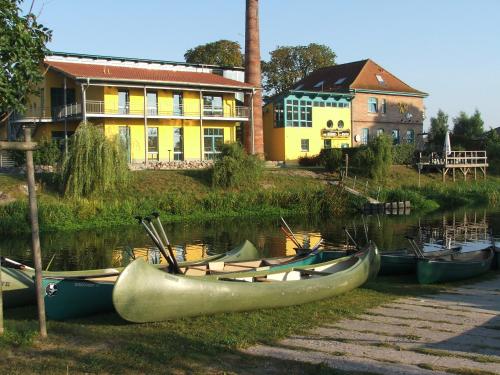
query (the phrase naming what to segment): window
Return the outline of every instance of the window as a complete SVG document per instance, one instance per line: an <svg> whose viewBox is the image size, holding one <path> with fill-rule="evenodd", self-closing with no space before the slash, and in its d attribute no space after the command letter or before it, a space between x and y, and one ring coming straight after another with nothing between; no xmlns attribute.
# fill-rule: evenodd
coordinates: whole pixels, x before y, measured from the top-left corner
<svg viewBox="0 0 500 375"><path fill-rule="evenodd" d="M158 107L157 92L147 92L147 114L151 116L157 116L158 114Z"/></svg>
<svg viewBox="0 0 500 375"><path fill-rule="evenodd" d="M204 112L204 116L209 116L222 117L223 115L223 103L222 96L218 95L205 95L203 96Z"/></svg>
<svg viewBox="0 0 500 375"><path fill-rule="evenodd" d="M371 97L368 100L368 112L371 113L377 113L378 111L378 102L377 98Z"/></svg>
<svg viewBox="0 0 500 375"><path fill-rule="evenodd" d="M361 143L363 144L367 144L369 140L369 129L367 128L363 128L362 130L361 139Z"/></svg>
<svg viewBox="0 0 500 375"><path fill-rule="evenodd" d="M303 84L299 84L297 87L296 86L294 90L300 90L304 85Z"/></svg>
<svg viewBox="0 0 500 375"><path fill-rule="evenodd" d="M332 128L333 126L333 121L332 120L328 120L327 122L327 126L328 128Z"/></svg>
<svg viewBox="0 0 500 375"><path fill-rule="evenodd" d="M174 128L173 131L174 152L174 160L179 161L184 160L183 149L183 129L181 128Z"/></svg>
<svg viewBox="0 0 500 375"><path fill-rule="evenodd" d="M332 148L331 139L324 139L324 149L328 149Z"/></svg>
<svg viewBox="0 0 500 375"><path fill-rule="evenodd" d="M309 152L309 139L301 139L301 151L304 152Z"/></svg>
<svg viewBox="0 0 500 375"><path fill-rule="evenodd" d="M341 146L341 148L349 148L349 144L347 143L342 143Z"/></svg>
<svg viewBox="0 0 500 375"><path fill-rule="evenodd" d="M204 160L214 160L217 154L220 154L222 147L224 143L224 133L223 129L209 128L204 128Z"/></svg>
<svg viewBox="0 0 500 375"><path fill-rule="evenodd" d="M176 116L182 116L183 114L183 93L181 92L174 92L173 95L173 115Z"/></svg>
<svg viewBox="0 0 500 375"><path fill-rule="evenodd" d="M406 139L407 143L412 144L414 143L415 139L414 134L414 130L412 129L410 129L406 131Z"/></svg>
<svg viewBox="0 0 500 375"><path fill-rule="evenodd" d="M334 84L337 85L339 85L343 83L346 79L346 77L341 77L343 78L338 78L340 79L336 80Z"/></svg>
<svg viewBox="0 0 500 375"><path fill-rule="evenodd" d="M376 133L377 137L383 135L384 133L384 129L382 128L378 128L380 129L377 129Z"/></svg>
<svg viewBox="0 0 500 375"><path fill-rule="evenodd" d="M392 132L393 144L399 144L400 142L400 137L399 130L397 129L393 129Z"/></svg>
<svg viewBox="0 0 500 375"><path fill-rule="evenodd" d="M320 88L320 86L323 91L324 82L323 80L317 83L312 87L317 88L319 88Z"/></svg>
<svg viewBox="0 0 500 375"><path fill-rule="evenodd" d="M118 93L118 114L129 114L129 91L127 90L119 90Z"/></svg>
<svg viewBox="0 0 500 375"><path fill-rule="evenodd" d="M344 124L343 120L339 120L338 123L338 128L340 129L344 128Z"/></svg>
<svg viewBox="0 0 500 375"><path fill-rule="evenodd" d="M384 85L385 83L384 79L383 78L380 74L378 74L376 75L377 81L380 83L378 84Z"/></svg>
<svg viewBox="0 0 500 375"><path fill-rule="evenodd" d="M385 99L382 99L381 106L381 113L385 114L387 111L387 104Z"/></svg>
<svg viewBox="0 0 500 375"><path fill-rule="evenodd" d="M158 128L156 127L149 127L148 130L148 149L149 159L153 159L158 160L158 149L159 151L158 142Z"/></svg>
<svg viewBox="0 0 500 375"><path fill-rule="evenodd" d="M283 127L284 125L284 111L282 102L274 105L274 126L277 127Z"/></svg>
<svg viewBox="0 0 500 375"><path fill-rule="evenodd" d="M312 110L313 102L308 99L303 99L301 100L286 100L286 122L285 126L300 127L312 127Z"/></svg>

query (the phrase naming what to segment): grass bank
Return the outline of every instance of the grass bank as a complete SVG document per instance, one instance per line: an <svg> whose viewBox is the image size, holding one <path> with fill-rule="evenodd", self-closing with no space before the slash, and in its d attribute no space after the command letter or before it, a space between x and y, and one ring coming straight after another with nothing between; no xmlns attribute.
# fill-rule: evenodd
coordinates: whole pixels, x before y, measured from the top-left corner
<svg viewBox="0 0 500 375"><path fill-rule="evenodd" d="M133 173L131 184L117 193L91 199L76 199L62 198L51 186L46 177L41 180L39 195L39 220L42 231L90 229L134 224L134 215L140 214L144 215L158 210L162 215L162 220L166 222L232 217L272 216L309 213L315 215L323 213L341 215L357 205L356 199L345 194L339 194L335 187L330 186L317 174L312 172L283 170L266 171L261 181L250 188L242 189L220 189L211 187L208 171L197 170L195 171L142 171ZM26 198L22 198L0 206L0 233L9 234L28 232L29 228L27 202ZM22 183L22 177L4 176L3 179L8 181L11 193L17 191L15 185Z"/></svg>
<svg viewBox="0 0 500 375"><path fill-rule="evenodd" d="M321 366L310 365L297 362L266 359L242 354L238 349L259 343L269 344L292 334L298 334L315 327L358 315L373 307L390 302L399 297L414 296L438 292L443 286L423 286L416 284L414 278L380 278L362 287L338 297L299 306L242 313L223 314L158 323L130 324L123 321L115 314L98 315L90 318L59 322L50 321L48 325L49 339L41 343L36 337L35 308L19 308L6 311L6 334L0 341L0 372L4 374L39 373L45 374L68 373L196 373L218 374L222 373L281 374L286 366L289 374L343 374Z"/></svg>
<svg viewBox="0 0 500 375"><path fill-rule="evenodd" d="M418 180L418 174L414 168L403 166L393 166L389 177L385 186L381 191L381 199L388 201L401 201L408 200L412 202L413 208L420 210L429 211L439 209L447 210L467 206L479 206L500 207L500 178L496 176L489 176L485 179L479 176L477 180L462 181L458 176L456 183L449 180L443 183L441 175L436 173L430 174L422 174L420 184Z"/></svg>

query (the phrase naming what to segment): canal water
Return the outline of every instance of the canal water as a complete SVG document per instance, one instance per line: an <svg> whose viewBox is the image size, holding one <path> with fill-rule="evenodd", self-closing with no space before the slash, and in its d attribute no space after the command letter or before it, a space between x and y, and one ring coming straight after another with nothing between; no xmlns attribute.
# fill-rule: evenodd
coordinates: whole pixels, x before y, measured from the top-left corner
<svg viewBox="0 0 500 375"><path fill-rule="evenodd" d="M301 216L287 218L288 223L300 241L308 241L312 246L321 238L325 248L342 247L349 243L343 228L347 227L351 235L361 245L366 243L366 227L368 237L374 241L382 252L409 246L405 236L420 237L427 241L435 241L443 238L444 232L448 237L452 234L469 239L484 239L490 227L495 237L500 237L500 211L490 211L486 209L468 209L452 212L436 213L428 215L390 216L379 215L324 219ZM130 227L120 227L115 229L69 232L45 233L41 235L41 242L44 270L48 265L50 270L75 270L125 266L134 258L142 257L153 263L164 262L159 253L140 225ZM225 252L248 239L256 245L264 257L291 255L295 253L293 243L287 239L280 229L280 221L276 219L253 219L232 219L203 222L178 223L165 225L165 229L179 260L196 260L206 256ZM30 235L18 237L0 237L0 254L32 266L32 257L30 247Z"/></svg>

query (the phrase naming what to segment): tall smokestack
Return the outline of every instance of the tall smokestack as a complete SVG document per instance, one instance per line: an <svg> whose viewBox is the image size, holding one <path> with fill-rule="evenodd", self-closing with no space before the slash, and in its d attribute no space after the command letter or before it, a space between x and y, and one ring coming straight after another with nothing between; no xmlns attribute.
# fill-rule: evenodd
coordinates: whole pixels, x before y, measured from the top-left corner
<svg viewBox="0 0 500 375"><path fill-rule="evenodd" d="M246 0L246 21L245 44L245 81L257 88L253 100L253 135L252 132L252 122L249 120L245 135L245 147L247 152L259 154L263 156L264 151L263 136L262 101L261 78L261 64L260 51L259 28L259 17L258 12L259 4L259 0ZM251 100L247 105L252 106Z"/></svg>

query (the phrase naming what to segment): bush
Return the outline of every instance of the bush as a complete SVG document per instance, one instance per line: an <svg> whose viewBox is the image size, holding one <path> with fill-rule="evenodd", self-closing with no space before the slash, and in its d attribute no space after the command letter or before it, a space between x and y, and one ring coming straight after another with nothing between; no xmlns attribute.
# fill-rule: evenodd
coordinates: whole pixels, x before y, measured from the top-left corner
<svg viewBox="0 0 500 375"><path fill-rule="evenodd" d="M315 156L309 157L305 156L303 157L299 157L298 162L299 165L305 167L317 166L321 164L320 154Z"/></svg>
<svg viewBox="0 0 500 375"><path fill-rule="evenodd" d="M242 147L237 143L226 144L222 147L222 151L215 161L212 172L212 186L219 187L225 188L230 187L245 187L256 183L261 177L263 170L263 161L254 155L248 155Z"/></svg>
<svg viewBox="0 0 500 375"><path fill-rule="evenodd" d="M59 142L55 140L51 140L46 138L42 138L39 142L39 148L33 153L34 163L36 165L46 165L55 166L61 159L63 153L61 150L61 146Z"/></svg>
<svg viewBox="0 0 500 375"><path fill-rule="evenodd" d="M128 166L126 160L126 153L122 143L117 137L113 139L106 138L102 130L88 123L81 123L77 129L73 137L73 141L69 150L67 159L64 161L61 176L62 186L64 194L75 197L88 197L93 195L116 190L118 187L122 187L127 184L129 177Z"/></svg>
<svg viewBox="0 0 500 375"><path fill-rule="evenodd" d="M415 163L415 155L416 149L414 144L404 143L406 144L402 144L394 145L392 150L393 154L392 163L396 165L407 165Z"/></svg>
<svg viewBox="0 0 500 375"><path fill-rule="evenodd" d="M339 171L342 165L343 161L343 154L341 149L335 149L322 149L319 156L320 156L321 163L327 171Z"/></svg>
<svg viewBox="0 0 500 375"><path fill-rule="evenodd" d="M384 134L371 140L367 146L360 148L359 152L356 153L354 157L354 164L366 175L372 178L380 181L384 181L388 174L391 166L393 157L392 152L392 139Z"/></svg>

